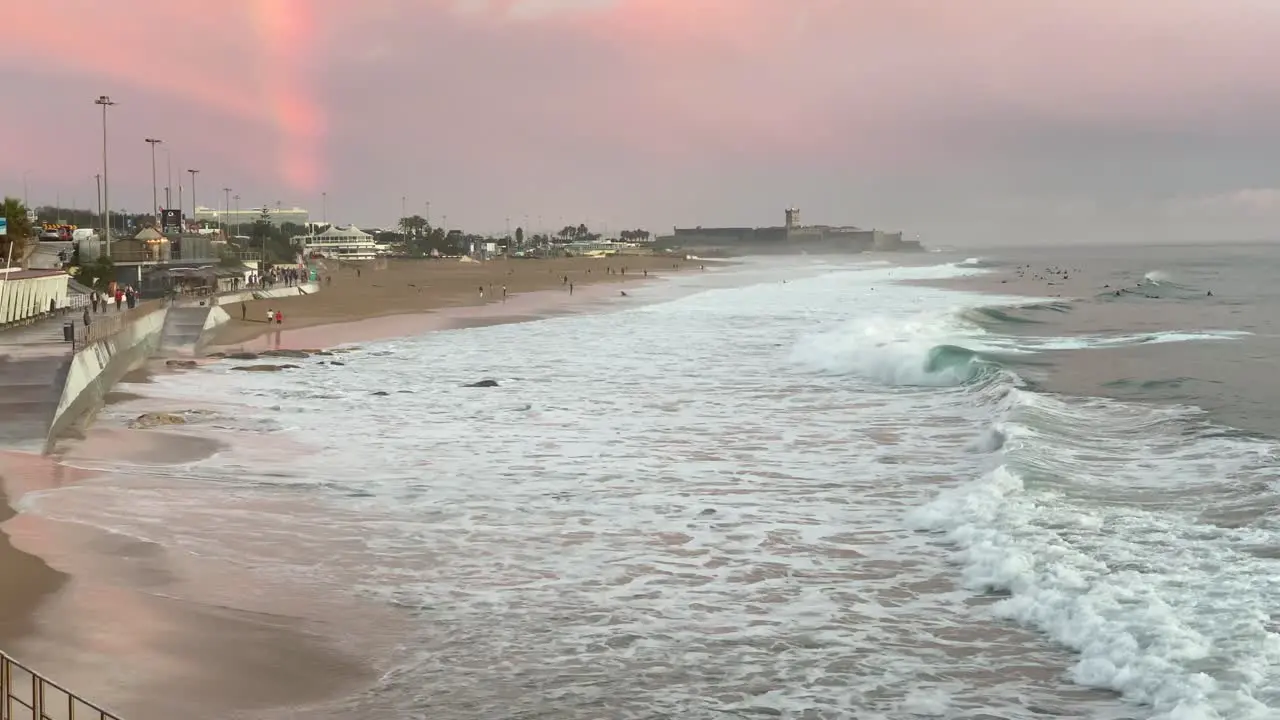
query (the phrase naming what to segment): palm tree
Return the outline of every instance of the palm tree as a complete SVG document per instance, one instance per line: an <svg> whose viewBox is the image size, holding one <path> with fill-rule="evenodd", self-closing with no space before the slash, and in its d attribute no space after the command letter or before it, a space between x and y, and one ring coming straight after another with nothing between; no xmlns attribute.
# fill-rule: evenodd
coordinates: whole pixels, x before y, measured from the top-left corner
<svg viewBox="0 0 1280 720"><path fill-rule="evenodd" d="M12 258L13 263L17 264L22 262L25 258L32 234L32 226L28 218L27 209L20 199L11 197L5 197L3 205L4 216L7 221L7 234L0 237L0 257L7 259Z"/></svg>

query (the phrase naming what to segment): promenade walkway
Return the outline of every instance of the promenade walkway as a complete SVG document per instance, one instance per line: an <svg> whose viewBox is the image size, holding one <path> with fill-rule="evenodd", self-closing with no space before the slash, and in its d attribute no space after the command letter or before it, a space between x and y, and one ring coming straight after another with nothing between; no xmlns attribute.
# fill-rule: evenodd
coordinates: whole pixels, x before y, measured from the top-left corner
<svg viewBox="0 0 1280 720"><path fill-rule="evenodd" d="M69 316L48 318L26 325L0 330L0 447L38 452L42 451L55 412L60 400L74 345L65 341L63 335L63 322L72 321L78 325L82 322Z"/></svg>

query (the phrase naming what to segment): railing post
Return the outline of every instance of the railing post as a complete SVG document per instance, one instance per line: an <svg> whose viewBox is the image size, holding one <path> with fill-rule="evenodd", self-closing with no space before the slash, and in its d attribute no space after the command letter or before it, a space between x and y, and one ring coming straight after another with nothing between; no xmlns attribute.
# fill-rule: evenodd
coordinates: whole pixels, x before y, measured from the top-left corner
<svg viewBox="0 0 1280 720"><path fill-rule="evenodd" d="M11 687L11 669L9 657L0 653L0 720L10 720L12 716Z"/></svg>
<svg viewBox="0 0 1280 720"><path fill-rule="evenodd" d="M32 720L45 720L44 705L44 688L43 679L33 671L32 674Z"/></svg>

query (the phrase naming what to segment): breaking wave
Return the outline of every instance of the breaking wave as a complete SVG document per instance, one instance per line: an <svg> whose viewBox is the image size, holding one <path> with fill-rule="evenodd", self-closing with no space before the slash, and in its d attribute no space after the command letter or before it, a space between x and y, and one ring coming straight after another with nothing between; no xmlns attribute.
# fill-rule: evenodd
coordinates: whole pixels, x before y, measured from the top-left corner
<svg viewBox="0 0 1280 720"><path fill-rule="evenodd" d="M1260 510L1280 503L1280 473L1275 442L1212 428L1198 409L1057 396L1033 391L1008 360L1043 350L1230 339L1246 332L1170 332L1112 337L1014 338L992 334L981 320L1007 322L1000 314L970 308L894 324L888 320L864 321L798 345L794 357L810 368L890 385L949 387L963 399L986 409L989 425L976 431L972 448L987 455L987 472L944 490L935 500L908 513L908 524L919 531L942 534L954 548L966 589L1004 597L991 606L995 615L1037 630L1079 654L1069 676L1078 684L1115 691L1163 720L1273 719L1280 689L1270 668L1280 663L1280 637L1271 625L1273 600L1280 587L1267 553L1255 549L1280 544L1280 526Z"/></svg>

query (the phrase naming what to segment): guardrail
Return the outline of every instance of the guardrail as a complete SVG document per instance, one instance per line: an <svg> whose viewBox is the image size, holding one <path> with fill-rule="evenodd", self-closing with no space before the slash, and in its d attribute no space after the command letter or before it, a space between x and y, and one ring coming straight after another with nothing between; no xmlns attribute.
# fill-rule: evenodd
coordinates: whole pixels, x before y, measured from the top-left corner
<svg viewBox="0 0 1280 720"><path fill-rule="evenodd" d="M86 700L0 651L0 720L121 720L120 716L106 710Z"/></svg>
<svg viewBox="0 0 1280 720"><path fill-rule="evenodd" d="M223 255L215 253L210 256L204 252L197 256L193 252L189 258L182 253L162 252L143 249L113 249L109 257L113 263L137 263L163 265L183 263L205 263L216 266L221 260ZM262 260L262 253L255 251L239 251L230 253L239 260L249 262Z"/></svg>
<svg viewBox="0 0 1280 720"><path fill-rule="evenodd" d="M73 353L90 344L111 337L133 322L151 313L167 307L171 301L168 297L139 302L134 308L122 311L108 309L96 314L90 314L90 325L75 324L72 345Z"/></svg>

